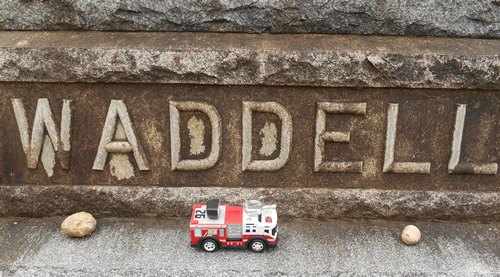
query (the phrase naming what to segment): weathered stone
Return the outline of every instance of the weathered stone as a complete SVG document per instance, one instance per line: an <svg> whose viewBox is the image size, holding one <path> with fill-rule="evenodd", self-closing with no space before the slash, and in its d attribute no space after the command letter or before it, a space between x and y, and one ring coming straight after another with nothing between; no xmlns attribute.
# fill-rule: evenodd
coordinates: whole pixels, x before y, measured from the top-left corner
<svg viewBox="0 0 500 277"><path fill-rule="evenodd" d="M0 122L2 126L0 152L0 215L47 216L87 210L99 216L188 216L193 203L216 197L236 205L250 198L277 203L282 217L428 219L499 221L500 217L498 174L497 125L500 82L500 40L328 35L185 33L15 32L0 32Z"/></svg>
<svg viewBox="0 0 500 277"><path fill-rule="evenodd" d="M290 35L195 33L112 33L80 32L0 32L0 81L7 82L109 82L178 83L232 85L272 85L295 86L356 87L441 88L500 89L500 58L498 54L500 40L429 38L346 36L340 35Z"/></svg>
<svg viewBox="0 0 500 277"><path fill-rule="evenodd" d="M97 223L92 214L85 212L79 212L74 214L73 214L65 219L61 224L61 228L64 234L71 237L75 237L80 238L88 236L92 234L96 227Z"/></svg>
<svg viewBox="0 0 500 277"><path fill-rule="evenodd" d="M441 190L471 192L499 192L497 130L500 92L493 90L437 90L427 89L349 88L179 85L165 84L5 83L0 83L0 120L2 128L0 135L0 185L91 185L194 187L221 186L225 187L332 188L405 190ZM69 151L55 156L47 154L41 142L52 141L43 136L45 129L50 129L55 141L63 129L72 130ZM199 154L192 153L189 121L195 115L206 126L203 137L206 150ZM276 126L276 148L269 157L260 151L263 147L261 131L269 121ZM46 172L42 162L27 164L31 160L24 150L23 144L34 145L40 156L49 155L55 163L52 172ZM34 120L43 103L50 105L53 123L43 125L44 120ZM268 103L269 112L254 111L249 119L248 102ZM21 101L26 112L26 124L18 124L14 108ZM62 112L67 101L73 102L71 120L67 128L62 128L66 114ZM421 163L430 164L429 171L415 174L413 169ZM351 171L338 171L331 163L343 165L354 163ZM340 139L321 144L317 137L329 138L338 133ZM120 117L111 112L119 102L122 107ZM332 109L324 109L325 117L316 115L328 102ZM405 170L384 171L392 166L403 166ZM396 102L399 106L398 115L390 114ZM460 170L483 167L488 171ZM316 128L324 118L325 128ZM465 118L459 111L465 106ZM112 155L125 155L116 160ZM205 112L194 109L206 107ZM283 108L282 116L275 114ZM63 167L65 159L70 166ZM265 163L272 166L254 166ZM116 145L128 145L122 149Z"/></svg>
<svg viewBox="0 0 500 277"><path fill-rule="evenodd" d="M145 31L212 31L219 32L332 33L403 35L493 37L500 37L500 9L496 0L477 0L455 1L425 0L421 1L399 0L369 1L357 0L287 1L269 1L265 0L253 1L242 0L224 1L195 1L175 0L167 1L145 0L114 0L100 1L78 0L21 1L15 0L2 0L0 4L0 29L9 30L96 30Z"/></svg>
<svg viewBox="0 0 500 277"><path fill-rule="evenodd" d="M0 186L0 216L17 216L40 217L72 213L84 209L99 217L108 216L139 217L147 216L160 217L189 217L194 203L202 203L214 198L219 198L223 203L240 204L249 199L257 199L267 203L277 203L280 218L314 218L325 219L344 218L371 219L380 218L400 220L434 219L445 220L478 220L488 222L496 222L500 220L500 194L496 192L471 192L396 190L354 189L284 188L235 188L213 187L183 187L179 188L165 187L115 186L40 185L34 186Z"/></svg>
<svg viewBox="0 0 500 277"><path fill-rule="evenodd" d="M421 233L417 226L411 225L407 225L402 232L402 239L405 244L409 245L413 245L417 244L420 241L421 237Z"/></svg>
<svg viewBox="0 0 500 277"><path fill-rule="evenodd" d="M378 276L391 277L414 276L465 277L498 277L500 223L479 224L468 222L416 222L425 232L425 239L420 242L417 248L409 247L399 242L401 222L388 221L346 220L319 221L313 220L290 220L281 216L279 220L279 247L257 255L241 250L226 250L209 256L189 247L188 218L174 219L126 218L103 218L99 219L100 231L87 240L69 240L57 233L58 217L48 218L0 218L0 275L8 277L41 276L177 276L196 277L229 276Z"/></svg>

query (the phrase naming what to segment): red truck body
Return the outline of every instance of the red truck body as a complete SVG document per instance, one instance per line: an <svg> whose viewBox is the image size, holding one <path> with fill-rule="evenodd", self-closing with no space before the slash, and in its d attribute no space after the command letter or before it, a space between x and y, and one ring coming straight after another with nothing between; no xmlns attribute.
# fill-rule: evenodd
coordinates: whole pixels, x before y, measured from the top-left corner
<svg viewBox="0 0 500 277"><path fill-rule="evenodd" d="M248 248L256 252L260 252L267 248L276 247L278 238L277 215L275 205L266 205L254 200L248 201L242 206L219 205L217 200L213 200L205 204L196 204L193 208L190 225L191 246L198 247L208 252L214 252L220 248L231 247L243 247Z"/></svg>

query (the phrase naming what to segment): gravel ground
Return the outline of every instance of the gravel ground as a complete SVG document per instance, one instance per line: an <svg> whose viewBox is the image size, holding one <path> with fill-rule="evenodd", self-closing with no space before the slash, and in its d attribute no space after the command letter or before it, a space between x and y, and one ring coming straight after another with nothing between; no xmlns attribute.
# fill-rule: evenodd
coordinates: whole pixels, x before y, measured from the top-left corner
<svg viewBox="0 0 500 277"><path fill-rule="evenodd" d="M423 276L500 276L500 246L499 235L500 223L485 224L448 222L410 222L420 227L423 237L419 244L407 247L400 240L401 231L408 222L377 221L302 221L280 222L280 243L277 248L261 253L254 253L247 250L223 249L216 253L205 253L200 250L189 247L188 219L146 219L108 218L98 219L98 226L92 237L84 239L71 239L64 236L58 227L63 217L34 219L28 218L0 218L0 276L97 276L154 276L158 275L207 276L219 275L228 276L242 275L249 276L311 275L370 276Z"/></svg>

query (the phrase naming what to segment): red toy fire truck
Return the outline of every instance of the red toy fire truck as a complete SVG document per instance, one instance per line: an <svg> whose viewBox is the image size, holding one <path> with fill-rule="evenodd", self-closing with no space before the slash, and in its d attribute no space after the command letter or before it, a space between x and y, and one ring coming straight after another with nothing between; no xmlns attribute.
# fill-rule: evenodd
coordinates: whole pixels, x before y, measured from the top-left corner
<svg viewBox="0 0 500 277"><path fill-rule="evenodd" d="M275 205L263 205L260 201L254 200L246 201L243 206L219 205L219 200L211 200L204 204L196 204L193 208L190 225L191 246L198 247L207 252L214 252L220 248L229 247L245 247L255 252L260 252L269 247L276 247L278 238L277 214Z"/></svg>

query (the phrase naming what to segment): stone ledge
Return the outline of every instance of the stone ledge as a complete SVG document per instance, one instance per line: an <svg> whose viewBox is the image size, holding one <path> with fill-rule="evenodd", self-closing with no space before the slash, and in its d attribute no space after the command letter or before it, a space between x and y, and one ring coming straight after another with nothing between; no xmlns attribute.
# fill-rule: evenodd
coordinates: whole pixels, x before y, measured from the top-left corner
<svg viewBox="0 0 500 277"><path fill-rule="evenodd" d="M59 226L63 218L30 219L26 218L0 218L0 275L5 276L204 276L461 276L498 276L498 236L500 227L498 223L486 224L447 222L404 222L344 220L326 221L287 221L283 216L280 220L280 239L278 247L258 254L242 249L223 249L216 253L206 253L189 246L188 219L153 219L99 218L96 232L88 239L69 239L62 234ZM401 241L401 232L406 224L416 224L422 232L422 239L416 246L406 246Z"/></svg>
<svg viewBox="0 0 500 277"><path fill-rule="evenodd" d="M374 87L500 89L500 58L498 54L500 40L388 37L371 37L336 35L273 35L198 33L109 33L87 32L0 32L0 81L7 82L121 82L250 85L315 86L334 87Z"/></svg>
<svg viewBox="0 0 500 277"><path fill-rule="evenodd" d="M279 213L282 218L309 218L332 219L339 218L372 219L379 218L401 220L433 219L446 220L477 220L494 222L500 220L500 194L496 192L468 192L409 191L357 189L296 189L262 188L183 187L179 188L165 187L86 186L85 186L0 186L0 216L19 216L38 217L67 214L84 210L92 213L97 216L120 216L185 217L190 216L192 205L197 202L204 202L210 199L218 198L227 203L240 204L249 199L258 199L264 202L277 204Z"/></svg>
<svg viewBox="0 0 500 277"><path fill-rule="evenodd" d="M500 37L500 11L497 0L442 1L436 0L410 1L387 0L382 2L357 0L303 1L248 1L244 0L222 1L194 1L174 0L166 1L144 0L137 1L123 0L94 1L80 0L19 1L14 0L2 0L0 4L0 29L9 30L81 30L134 31L197 31L222 32L328 33L336 33L441 36Z"/></svg>

